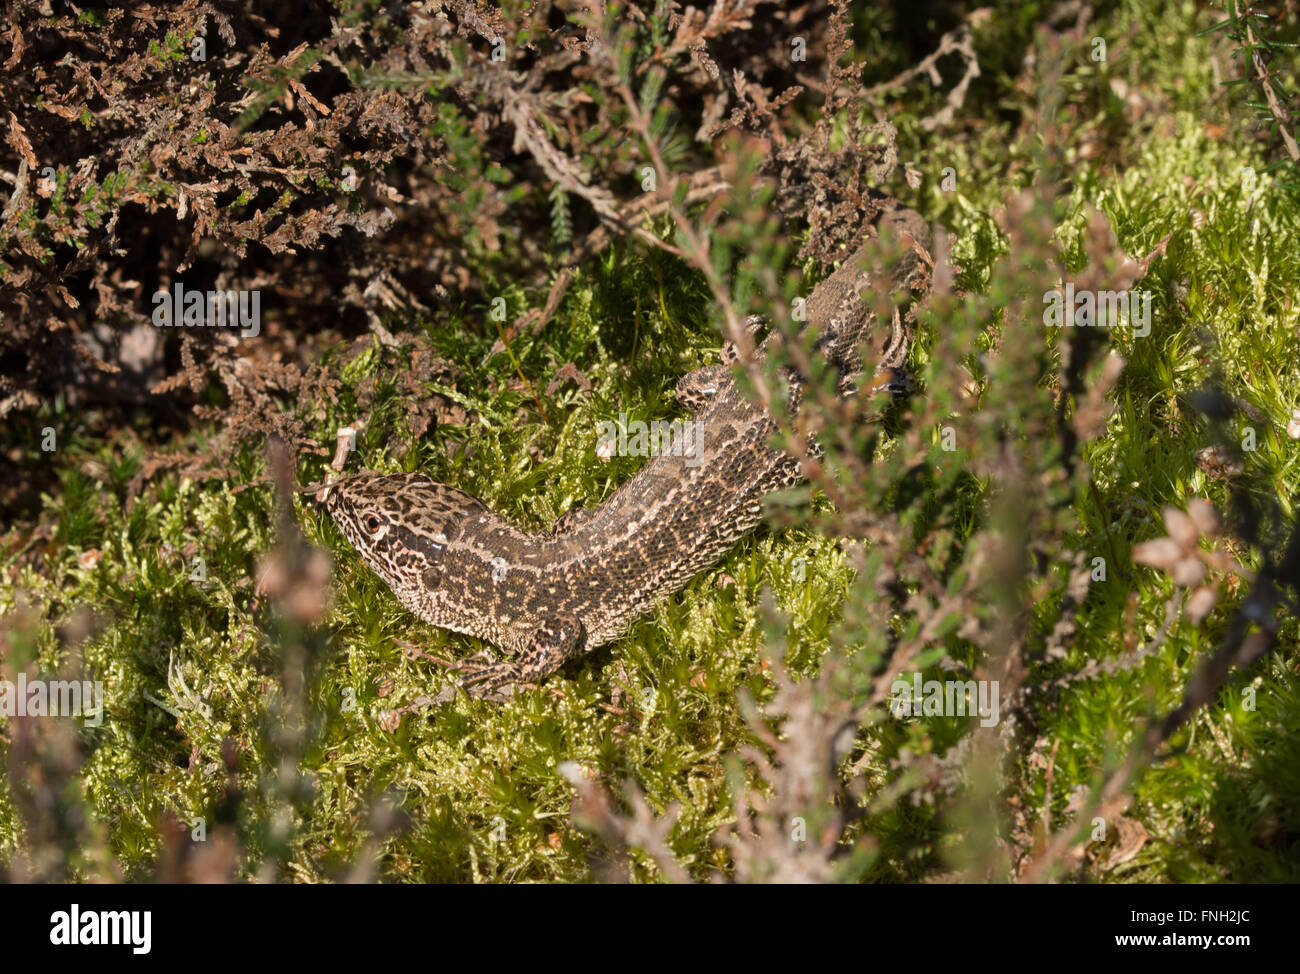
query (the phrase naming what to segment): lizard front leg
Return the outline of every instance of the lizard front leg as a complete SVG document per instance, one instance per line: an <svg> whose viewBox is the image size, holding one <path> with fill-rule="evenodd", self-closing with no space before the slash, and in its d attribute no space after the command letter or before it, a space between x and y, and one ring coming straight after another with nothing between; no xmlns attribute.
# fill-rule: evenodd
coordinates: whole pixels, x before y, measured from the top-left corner
<svg viewBox="0 0 1300 974"><path fill-rule="evenodd" d="M740 353L734 343L725 340L720 355L720 365L702 367L687 374L678 381L674 393L676 401L694 413L711 401L731 379L732 367L740 363ZM743 321L743 329L752 336L766 325L767 319L760 315L750 315Z"/></svg>
<svg viewBox="0 0 1300 974"><path fill-rule="evenodd" d="M596 511L577 505L558 518L552 526L551 533L557 537L573 533L578 528L596 515Z"/></svg>
<svg viewBox="0 0 1300 974"><path fill-rule="evenodd" d="M732 341L728 340L723 344L720 356L721 363L726 366L733 366L739 364L741 360L739 349ZM749 315L744 320L742 326L746 333L752 336L766 326L767 322L766 316L760 315Z"/></svg>
<svg viewBox="0 0 1300 974"><path fill-rule="evenodd" d="M731 381L731 368L724 366L717 365L701 367L683 376L676 385L674 393L677 402L693 412L697 412L717 395L726 383Z"/></svg>
<svg viewBox="0 0 1300 974"><path fill-rule="evenodd" d="M517 684L542 679L554 672L569 659L579 653L585 644L585 628L579 620L568 616L547 616L535 630L525 648L516 659L506 662L492 662L473 657L454 665L451 669L459 675L453 686L446 688L434 698L434 703L446 702L454 696L457 689L464 690L469 696L501 700L513 696Z"/></svg>

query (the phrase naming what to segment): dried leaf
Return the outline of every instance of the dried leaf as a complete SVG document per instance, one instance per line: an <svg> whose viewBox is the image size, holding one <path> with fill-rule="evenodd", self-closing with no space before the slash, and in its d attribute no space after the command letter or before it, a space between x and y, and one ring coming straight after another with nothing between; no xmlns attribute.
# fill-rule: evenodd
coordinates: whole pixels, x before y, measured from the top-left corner
<svg viewBox="0 0 1300 974"><path fill-rule="evenodd" d="M1187 504L1187 512L1196 527L1202 534L1212 537L1217 537L1221 530L1221 523L1217 513L1210 502L1201 498L1192 498Z"/></svg>
<svg viewBox="0 0 1300 974"><path fill-rule="evenodd" d="M1174 507L1166 506L1162 510L1163 519L1169 535L1176 542L1186 551L1196 550L1199 538L1199 532L1191 517Z"/></svg>
<svg viewBox="0 0 1300 974"><path fill-rule="evenodd" d="M1137 544L1132 550L1132 557L1135 562L1167 570L1171 569L1175 564L1184 558L1184 552L1182 546L1168 536Z"/></svg>
<svg viewBox="0 0 1300 974"><path fill-rule="evenodd" d="M1213 609L1217 602L1219 593L1217 587L1213 585L1207 585L1196 589L1187 601L1184 612L1190 622L1199 623L1205 619Z"/></svg>

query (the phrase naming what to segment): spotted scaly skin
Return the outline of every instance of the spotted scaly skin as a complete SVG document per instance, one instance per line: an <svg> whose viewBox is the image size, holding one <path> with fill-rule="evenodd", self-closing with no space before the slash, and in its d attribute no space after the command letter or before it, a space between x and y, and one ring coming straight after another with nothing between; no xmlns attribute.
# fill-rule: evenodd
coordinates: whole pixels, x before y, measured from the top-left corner
<svg viewBox="0 0 1300 974"><path fill-rule="evenodd" d="M636 619L714 563L761 520L765 496L801 481L798 459L770 445L777 427L762 407L744 398L731 377L736 351L728 345L721 365L702 368L683 377L676 390L677 400L693 410L695 438L679 456L661 452L595 510L577 509L563 516L550 531L530 533L513 526L472 495L419 474L349 476L328 485L317 495L357 552L413 613L433 625L485 639L514 658L501 662L482 655L457 663L458 686L474 696L508 698L517 684L543 679L572 657L615 639ZM806 320L819 334L817 349L841 369L846 392L859 368L858 351L874 320L860 295L872 284L855 256L819 285L806 303ZM897 391L908 336L896 326L875 348L885 382ZM912 211L894 210L885 217L923 246L928 236L923 221ZM888 286L896 290L924 276L916 253L909 253L894 271ZM455 690L449 687L434 702L447 700Z"/></svg>

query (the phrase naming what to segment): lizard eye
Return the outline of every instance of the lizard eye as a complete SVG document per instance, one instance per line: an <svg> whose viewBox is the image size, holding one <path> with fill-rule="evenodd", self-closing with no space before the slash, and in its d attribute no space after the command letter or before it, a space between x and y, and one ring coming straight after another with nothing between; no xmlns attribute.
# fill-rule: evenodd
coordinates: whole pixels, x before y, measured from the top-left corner
<svg viewBox="0 0 1300 974"><path fill-rule="evenodd" d="M365 517L365 524L367 529L372 533L377 532L381 526L381 520L376 516L372 514Z"/></svg>

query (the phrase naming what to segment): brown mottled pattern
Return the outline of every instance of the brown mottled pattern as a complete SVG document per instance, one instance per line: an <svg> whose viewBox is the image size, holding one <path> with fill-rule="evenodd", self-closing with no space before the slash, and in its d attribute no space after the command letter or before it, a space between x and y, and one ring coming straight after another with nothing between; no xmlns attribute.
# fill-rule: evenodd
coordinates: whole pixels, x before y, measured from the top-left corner
<svg viewBox="0 0 1300 974"><path fill-rule="evenodd" d="M776 427L763 409L742 396L726 367L714 366L692 372L678 385L678 400L696 407L697 452L693 457L658 455L594 511L578 509L564 516L550 532L529 533L514 527L470 494L419 474L350 476L329 485L318 496L362 558L418 617L439 626L485 639L515 657L505 663L479 657L459 663L460 685L475 695L505 697L519 681L541 679L575 654L600 646L624 632L629 623L712 564L760 520L765 496L800 481L798 460L769 446ZM860 296L871 282L855 258L816 287L806 306L808 324L819 332L817 348L849 378L859 369L857 353L874 320ZM881 365L897 370L907 350L906 335L895 329L877 348ZM924 245L925 225L915 213L898 209L889 218ZM910 253L897 268L890 283L896 288L919 273L919 257Z"/></svg>

